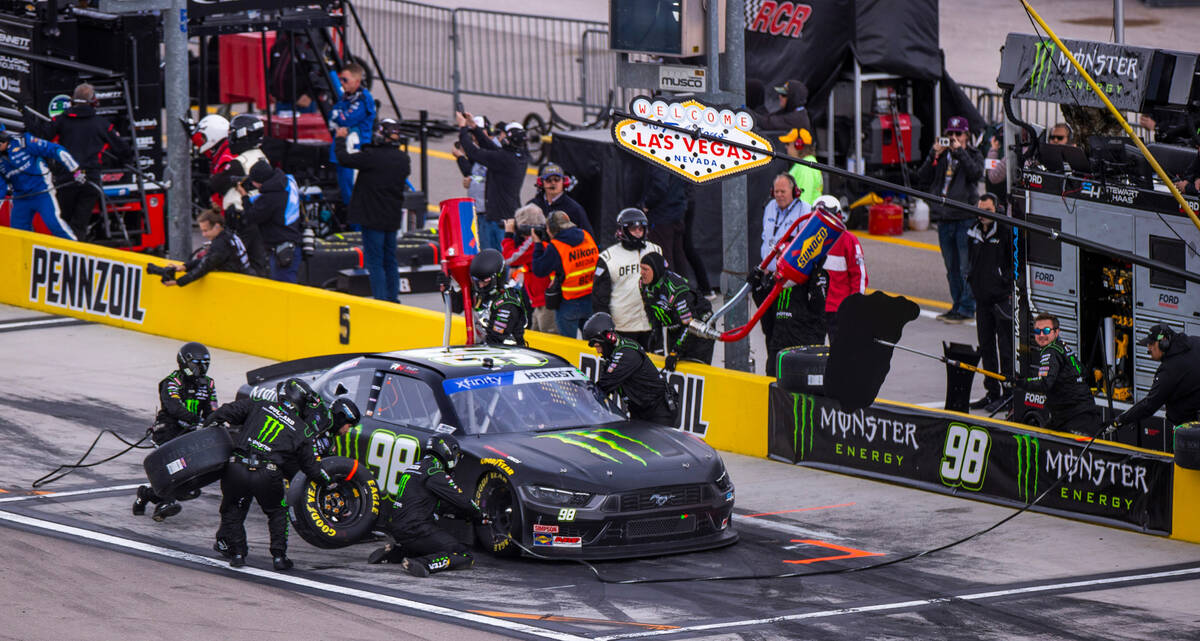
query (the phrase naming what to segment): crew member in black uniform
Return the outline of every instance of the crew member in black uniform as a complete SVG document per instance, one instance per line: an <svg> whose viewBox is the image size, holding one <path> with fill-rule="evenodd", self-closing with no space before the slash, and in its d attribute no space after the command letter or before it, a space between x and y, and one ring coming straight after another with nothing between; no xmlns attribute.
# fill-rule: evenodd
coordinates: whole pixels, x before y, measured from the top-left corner
<svg viewBox="0 0 1200 641"><path fill-rule="evenodd" d="M1168 325L1156 324L1150 328L1146 336L1138 341L1138 345L1147 347L1151 360L1161 361L1148 394L1117 418L1115 425L1135 424L1143 418L1150 416L1161 406L1165 405L1167 422L1172 426L1177 426L1200 419L1200 338L1176 332Z"/></svg>
<svg viewBox="0 0 1200 641"><path fill-rule="evenodd" d="M431 573L470 568L475 560L469 548L437 524L433 516L440 501L477 524L483 524L487 521L480 509L457 485L450 474L462 453L457 442L451 435L433 435L426 442L424 455L416 467L405 472L401 478L386 527L395 541L372 552L367 559L369 563L402 563L405 570L413 576L428 577Z"/></svg>
<svg viewBox="0 0 1200 641"><path fill-rule="evenodd" d="M294 564L286 557L288 530L285 482L302 469L308 478L324 485L332 484L332 479L320 466L313 439L305 434L305 422L301 415L313 392L301 379L291 378L286 381L276 401L247 398L223 405L209 416L207 423L228 423L239 428L233 438L234 452L221 480L222 500L220 506L221 521L213 548L228 559L232 567L243 567L248 550L244 523L253 497L267 516L270 536L270 550L275 570L289 570Z"/></svg>
<svg viewBox="0 0 1200 641"><path fill-rule="evenodd" d="M653 338L661 340L662 330L666 328L666 345L663 350L666 357L666 369L674 371L677 360L686 360L711 364L715 341L688 334L687 327L693 319L705 322L712 314L711 303L698 291L692 288L687 279L667 269L665 258L659 253L648 253L640 261L641 290L646 310L653 328Z"/></svg>
<svg viewBox="0 0 1200 641"><path fill-rule="evenodd" d="M1052 314L1042 313L1036 317L1033 330L1035 341L1040 348L1038 372L1034 377L1015 379L1012 384L1017 388L1045 395L1045 405L1050 414L1047 428L1088 436L1094 435L1101 423L1101 416L1088 386L1084 381L1081 363L1071 349L1059 340L1059 319Z"/></svg>
<svg viewBox="0 0 1200 641"><path fill-rule="evenodd" d="M205 346L196 342L189 342L181 347L177 355L178 368L159 383L160 408L150 432L151 439L157 447L195 428L217 408L217 396L213 380L206 375L210 362L210 354ZM156 504L152 519L160 522L179 513L182 507L173 499L164 500L147 485L138 487L132 510L133 515L143 515L148 502ZM181 498L188 500L200 495L199 489Z"/></svg>
<svg viewBox="0 0 1200 641"><path fill-rule="evenodd" d="M474 315L478 335L477 340L489 345L514 344L520 346L525 346L524 333L532 316L532 307L522 287L518 286L507 286L504 274L506 267L502 254L496 249L485 249L474 257L470 265ZM452 296L452 310L456 313L463 312L463 301L460 293L455 292ZM439 278L442 291L449 291L450 281L443 273Z"/></svg>
<svg viewBox="0 0 1200 641"><path fill-rule="evenodd" d="M597 312L585 323L582 335L604 360L596 385L603 394L608 395L615 392L623 398L631 418L669 426L675 425L675 412L671 409L667 399L667 387L659 371L651 361L639 343L631 339L621 337L617 332L611 316L604 312Z"/></svg>
<svg viewBox="0 0 1200 641"><path fill-rule="evenodd" d="M768 350L767 376L778 376L779 354L787 348L811 345L821 345L825 344L826 328L825 304L828 291L828 273L823 269L823 259L821 264L814 268L805 284L791 284L780 291L771 308L764 313L763 324L767 334L766 346ZM761 305L775 284L775 272L756 270L752 274L754 287L752 295L756 303Z"/></svg>
<svg viewBox="0 0 1200 641"><path fill-rule="evenodd" d="M49 123L26 112L26 129L35 136L61 144L78 163L90 184L71 182L68 175L56 176L54 182L61 185L56 195L62 214L80 241L88 240L88 229L93 210L99 198L100 173L106 155L120 162L127 162L132 156L131 148L107 119L96 114L97 99L92 85L84 82L75 88L69 108Z"/></svg>

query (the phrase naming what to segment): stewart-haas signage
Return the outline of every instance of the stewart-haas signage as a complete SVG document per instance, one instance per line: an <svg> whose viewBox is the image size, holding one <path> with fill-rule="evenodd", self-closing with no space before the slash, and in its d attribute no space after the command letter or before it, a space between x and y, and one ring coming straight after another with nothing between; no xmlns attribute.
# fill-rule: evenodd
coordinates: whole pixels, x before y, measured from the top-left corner
<svg viewBox="0 0 1200 641"><path fill-rule="evenodd" d="M753 132L754 118L747 112L716 108L691 100L681 103L669 103L638 96L630 103L630 114L636 117L621 120L613 126L612 137L621 149L697 183L716 181L766 165L772 160L772 146L767 140ZM654 121L695 130L706 135L760 149L762 153L662 127L646 121Z"/></svg>
<svg viewBox="0 0 1200 641"><path fill-rule="evenodd" d="M769 452L771 457L809 466L839 470L996 503L1025 505L1041 497L1034 509L1159 534L1169 534L1173 464L1172 457L1129 450L1097 442L1085 451L1086 440L1023 429L1013 424L962 415L882 403L851 413L841 411L836 401L823 397L787 392L774 384L770 385Z"/></svg>

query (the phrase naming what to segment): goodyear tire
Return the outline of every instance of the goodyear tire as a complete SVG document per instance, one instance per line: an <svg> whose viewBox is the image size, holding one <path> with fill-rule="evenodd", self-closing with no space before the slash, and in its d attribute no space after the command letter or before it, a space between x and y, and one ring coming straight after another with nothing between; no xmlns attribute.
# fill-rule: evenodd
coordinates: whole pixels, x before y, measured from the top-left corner
<svg viewBox="0 0 1200 641"><path fill-rule="evenodd" d="M367 468L354 460L342 457L328 457L321 460L321 467L338 483L334 489L328 489L308 479L302 471L291 482L287 495L288 511L293 529L308 543L321 549L335 549L353 544L371 533L380 510L380 495L376 481Z"/></svg>
<svg viewBox="0 0 1200 641"><path fill-rule="evenodd" d="M1182 468L1192 470L1200 470L1200 422L1191 422L1177 427L1174 432L1174 449L1175 463Z"/></svg>
<svg viewBox="0 0 1200 641"><path fill-rule="evenodd" d="M781 353L778 371L779 385L786 391L822 395L824 390L823 379L830 348L822 345L789 347Z"/></svg>
<svg viewBox="0 0 1200 641"><path fill-rule="evenodd" d="M151 486L156 494L165 498L173 498L199 489L221 478L232 451L232 440L225 427L215 426L183 434L159 446L144 459L143 466Z"/></svg>
<svg viewBox="0 0 1200 641"><path fill-rule="evenodd" d="M475 500L480 509L493 523L489 526L476 526L476 538L484 548L496 556L505 557L513 557L519 555L521 551L510 539L520 539L521 523L519 499L505 474L495 469L485 471L477 486Z"/></svg>

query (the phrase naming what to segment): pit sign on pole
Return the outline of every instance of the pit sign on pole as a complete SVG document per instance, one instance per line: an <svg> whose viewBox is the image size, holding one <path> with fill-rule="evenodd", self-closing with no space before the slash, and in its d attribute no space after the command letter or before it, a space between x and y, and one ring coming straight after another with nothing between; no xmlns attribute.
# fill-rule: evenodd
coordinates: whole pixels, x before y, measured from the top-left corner
<svg viewBox="0 0 1200 641"><path fill-rule="evenodd" d="M670 103L639 96L630 103L630 115L637 117L620 120L613 127L611 135L620 148L699 184L713 182L766 165L772 160L772 147L770 142L752 131L754 124L753 117L748 112L717 108L692 100L680 103ZM761 153L659 126L647 120L692 129L702 134L761 149Z"/></svg>

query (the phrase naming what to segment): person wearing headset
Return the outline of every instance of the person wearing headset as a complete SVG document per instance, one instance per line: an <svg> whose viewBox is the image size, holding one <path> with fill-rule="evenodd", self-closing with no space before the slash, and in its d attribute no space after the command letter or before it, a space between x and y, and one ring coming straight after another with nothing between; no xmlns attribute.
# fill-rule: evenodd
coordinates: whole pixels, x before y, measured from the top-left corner
<svg viewBox="0 0 1200 641"><path fill-rule="evenodd" d="M774 246L797 219L807 217L811 212L811 206L801 199L801 191L795 178L790 173L780 173L774 180L771 194L772 199L766 203L763 216L762 242L760 250L760 259L765 259ZM774 271L776 266L772 263L766 267L767 271Z"/></svg>
<svg viewBox="0 0 1200 641"><path fill-rule="evenodd" d="M25 111L25 129L38 137L61 144L79 164L87 180L98 186L101 182L100 172L106 155L121 163L127 163L132 156L131 147L118 133L112 124L105 117L97 115L96 108L99 103L92 85L83 82L74 89L70 107L48 122ZM60 186L56 194L61 213L78 240L87 240L92 211L99 199L99 192L96 187L82 183L72 183L70 174L56 174L53 181Z"/></svg>
<svg viewBox="0 0 1200 641"><path fill-rule="evenodd" d="M590 236L594 237L594 232L590 221L586 212L580 204L564 191L571 186L572 180L567 176L560 165L553 163L548 163L540 168L536 184L538 192L527 204L537 205L545 213L560 211L566 213L574 225L584 231Z"/></svg>
<svg viewBox="0 0 1200 641"><path fill-rule="evenodd" d="M815 201L823 192L823 179L821 171L810 166L794 162L787 172L793 177L800 192L799 199L812 206ZM816 163L814 138L808 129L793 129L778 139L787 145L789 155L807 162Z"/></svg>
<svg viewBox="0 0 1200 641"><path fill-rule="evenodd" d="M1148 394L1115 419L1114 426L1135 424L1140 420L1153 414L1160 407L1165 405L1167 422L1172 426L1178 426L1188 422L1200 420L1200 338L1177 332L1165 324L1156 324L1149 329L1146 336L1138 341L1138 345L1146 347L1151 358L1160 363Z"/></svg>

